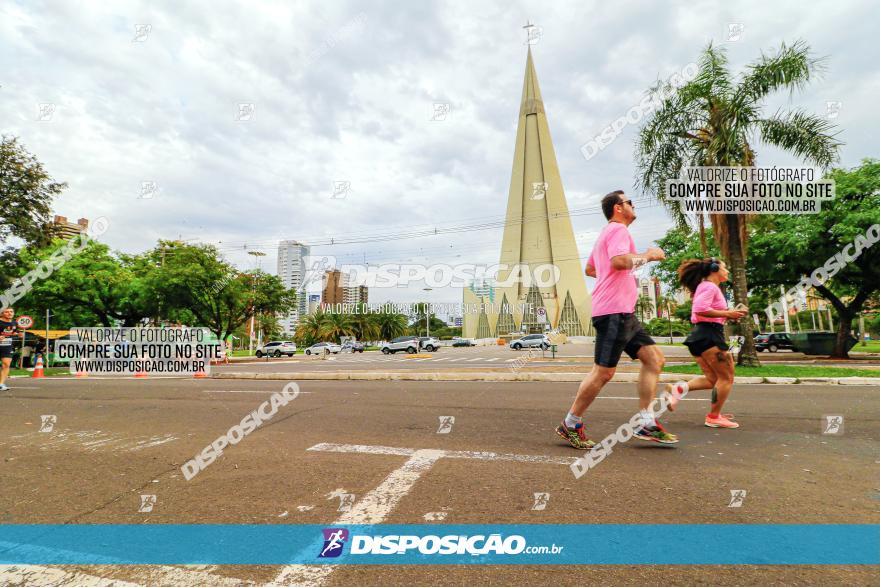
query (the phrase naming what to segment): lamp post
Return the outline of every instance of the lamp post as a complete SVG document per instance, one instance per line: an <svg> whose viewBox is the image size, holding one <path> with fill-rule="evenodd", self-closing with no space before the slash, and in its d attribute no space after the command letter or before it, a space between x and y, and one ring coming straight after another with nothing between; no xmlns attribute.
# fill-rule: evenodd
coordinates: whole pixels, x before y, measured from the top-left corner
<svg viewBox="0 0 880 587"><path fill-rule="evenodd" d="M253 354L253 341L255 321L255 311L254 307L255 303L256 275L255 273L252 286L252 313L249 334L249 354ZM261 251L248 251L248 254L255 258L255 265L259 264L259 268L261 268L261 257L265 256L265 253Z"/></svg>
<svg viewBox="0 0 880 587"><path fill-rule="evenodd" d="M430 304L426 300L426 336L430 338ZM428 287L422 289L423 291L428 292L432 291L432 288Z"/></svg>

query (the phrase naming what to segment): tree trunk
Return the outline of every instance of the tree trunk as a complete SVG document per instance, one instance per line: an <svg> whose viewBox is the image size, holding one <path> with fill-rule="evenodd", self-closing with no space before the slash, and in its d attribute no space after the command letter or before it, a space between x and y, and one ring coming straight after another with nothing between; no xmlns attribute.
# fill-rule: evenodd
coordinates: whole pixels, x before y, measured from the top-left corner
<svg viewBox="0 0 880 587"><path fill-rule="evenodd" d="M743 254L743 244L741 240L740 223L745 218L739 215L725 215L724 220L727 224L728 235L726 256L729 262L729 269L732 276L734 300L737 304L741 303L748 306L748 296L747 281L745 269L745 260ZM739 321L740 329L744 340L738 355L737 364L744 366L761 366L758 358L753 335L754 325L752 316L748 312Z"/></svg>
<svg viewBox="0 0 880 587"><path fill-rule="evenodd" d="M708 258L708 250L705 229L705 221L703 213L699 213L698 220L700 242L701 252L702 258Z"/></svg>
<svg viewBox="0 0 880 587"><path fill-rule="evenodd" d="M834 358L849 359L848 352L846 349L847 342L850 338L850 329L854 313L838 311L838 315L839 321L836 335L835 346L832 356Z"/></svg>

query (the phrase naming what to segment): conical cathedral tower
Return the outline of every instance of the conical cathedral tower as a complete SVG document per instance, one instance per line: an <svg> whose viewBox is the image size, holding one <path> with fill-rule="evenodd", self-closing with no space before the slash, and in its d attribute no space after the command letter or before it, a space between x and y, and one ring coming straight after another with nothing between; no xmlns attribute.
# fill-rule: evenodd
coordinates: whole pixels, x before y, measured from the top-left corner
<svg viewBox="0 0 880 587"><path fill-rule="evenodd" d="M500 261L501 266L495 288L491 293L495 303L489 303L486 284L464 289L464 304L485 303L488 307L486 311L490 336L502 336L510 333L509 326L513 323L515 332L543 332L548 326L571 336L592 335L590 297L587 291L584 270L585 260L580 260L532 56L529 48L522 94ZM477 337L478 314L464 309L463 337ZM503 308L499 300L507 301L510 305ZM537 279L525 279L524 272ZM480 334L486 331L484 318Z"/></svg>

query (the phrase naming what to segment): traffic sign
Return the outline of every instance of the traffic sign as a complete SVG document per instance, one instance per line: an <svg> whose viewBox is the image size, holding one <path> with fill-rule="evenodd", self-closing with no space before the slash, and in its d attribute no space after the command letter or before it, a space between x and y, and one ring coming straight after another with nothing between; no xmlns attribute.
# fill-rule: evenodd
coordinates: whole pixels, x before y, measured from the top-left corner
<svg viewBox="0 0 880 587"><path fill-rule="evenodd" d="M536 311L537 315L537 320L539 324L545 324L546 322L546 308L542 307L538 307Z"/></svg>
<svg viewBox="0 0 880 587"><path fill-rule="evenodd" d="M25 329L29 328L33 325L34 321L32 317L26 315L22 315L17 318L17 324L20 328Z"/></svg>

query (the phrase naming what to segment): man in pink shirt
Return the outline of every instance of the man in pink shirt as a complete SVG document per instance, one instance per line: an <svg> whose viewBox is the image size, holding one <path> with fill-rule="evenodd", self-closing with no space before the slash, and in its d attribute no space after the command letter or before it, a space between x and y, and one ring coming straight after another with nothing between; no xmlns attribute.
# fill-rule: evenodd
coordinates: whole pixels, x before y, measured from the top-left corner
<svg viewBox="0 0 880 587"><path fill-rule="evenodd" d="M613 378L619 359L624 351L633 359L639 359L641 363L638 383L640 426L634 433L635 438L666 444L677 443L676 436L665 431L649 407L655 396L660 373L665 361L662 353L642 327L634 313L639 291L632 270L648 262L663 260L666 256L660 248L651 248L639 255L627 227L636 219L633 202L619 190L605 196L602 201L602 210L609 222L602 231L587 262L586 275L597 278L593 295L592 322L596 332L594 368L581 383L569 413L555 431L573 447L582 450L589 450L597 444L586 436L582 416L601 390Z"/></svg>

